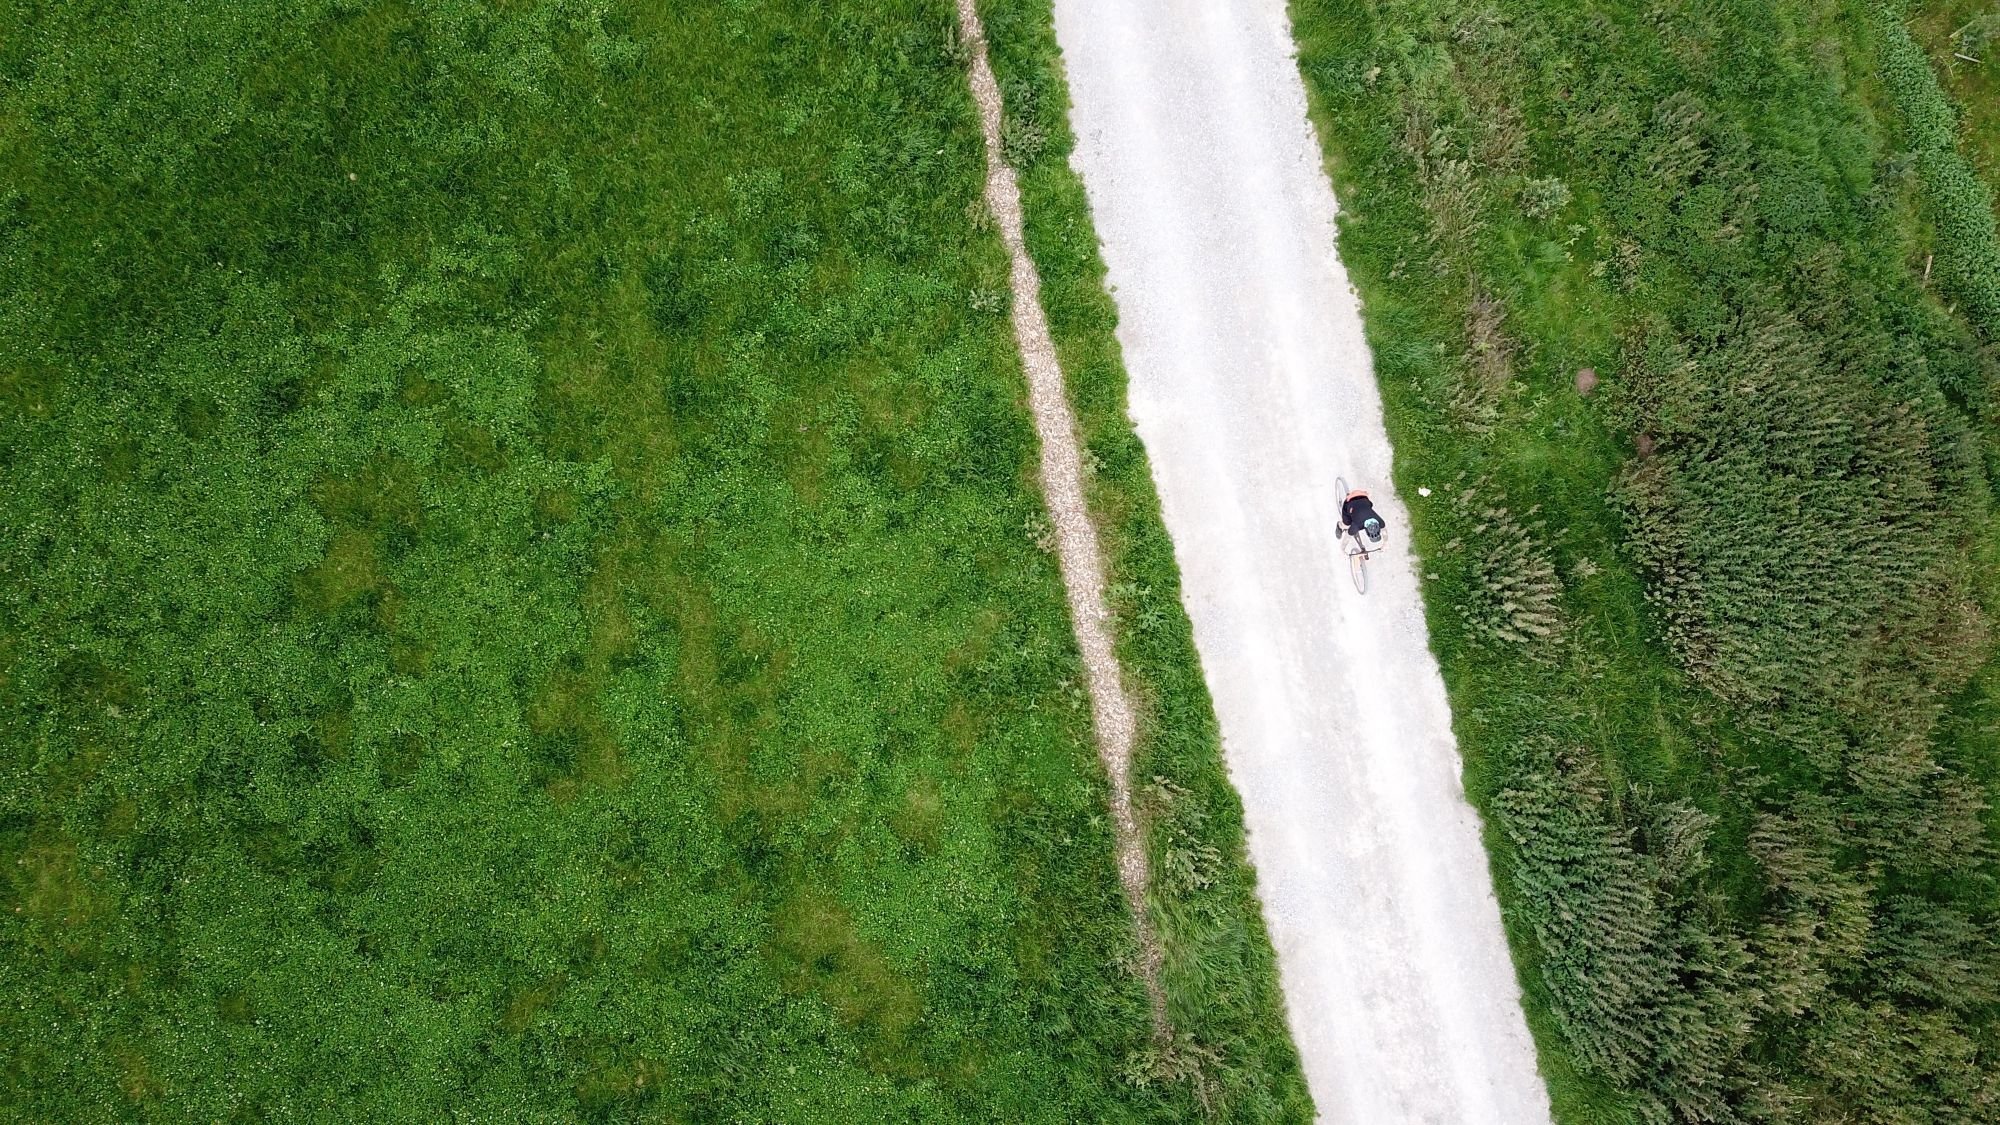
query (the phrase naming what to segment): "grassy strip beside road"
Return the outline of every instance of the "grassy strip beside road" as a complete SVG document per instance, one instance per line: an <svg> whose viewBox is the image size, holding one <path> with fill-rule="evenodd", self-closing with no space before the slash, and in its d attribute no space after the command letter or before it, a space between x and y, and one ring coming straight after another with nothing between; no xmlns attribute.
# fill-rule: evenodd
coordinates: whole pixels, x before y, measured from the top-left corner
<svg viewBox="0 0 2000 1125"><path fill-rule="evenodd" d="M1130 637L1160 703L1150 751L1163 830L1190 833L1181 907L1211 934L1173 971L1194 1039L1166 1052L1150 1041L1063 601L1041 527L997 240L977 227L981 150L945 3L885 3L835 10L756 3L706 7L249 5L112 15L78 4L6 9L0 62L0 606L0 847L9 909L0 914L0 1100L34 1118L294 1116L772 1120L1187 1120L1203 1099L1259 1116L1301 1107L1183 621L1144 489L1103 494L1121 538ZM1111 347L1101 304L1094 322L1058 311L1058 332L1093 380L1086 423L1110 480L1145 480L1101 413ZM1185 981L1236 987L1202 1017Z"/></svg>
<svg viewBox="0 0 2000 1125"><path fill-rule="evenodd" d="M1433 633L1451 692L1472 795L1489 817L1503 904L1558 1116L1566 1122L1759 1120L1970 1121L2000 1107L1994 834L1984 806L1999 761L1990 728L1991 492L1987 471L1994 365L1967 289L1955 316L1921 281L1939 201L1925 169L1946 162L1934 137L1904 124L1894 51L1872 5L1738 4L1637 8L1559 3L1339 5L1303 0L1293 7L1302 63L1344 207L1342 254L1362 291L1406 496L1433 489L1413 510ZM1955 267L1934 280L1957 288L1978 277ZM1574 380L1587 367L1602 384L1587 398Z"/></svg>
<svg viewBox="0 0 2000 1125"><path fill-rule="evenodd" d="M1187 1075L1206 1099L1234 1120L1306 1120L1313 1111L1285 1028L1273 957L1259 914L1244 850L1241 805L1224 772L1216 724L1180 598L1179 577L1144 453L1126 413L1126 377L1114 334L1116 319L1082 183L1068 163L1073 144L1060 58L1047 0L987 0L981 5L994 67L1006 98L1008 158L1019 171L1029 246L1043 280L1043 302L1064 367L1092 471L1089 496L1104 542L1123 665L1142 714L1133 774L1151 837L1153 907L1167 955L1164 976L1177 1043L1152 1059L1163 1075Z"/></svg>

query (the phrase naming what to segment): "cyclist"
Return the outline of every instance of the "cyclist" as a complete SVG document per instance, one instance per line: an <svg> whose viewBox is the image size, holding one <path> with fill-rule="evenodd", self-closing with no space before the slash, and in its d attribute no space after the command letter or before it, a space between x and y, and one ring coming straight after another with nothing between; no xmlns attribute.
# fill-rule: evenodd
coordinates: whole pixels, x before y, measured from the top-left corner
<svg viewBox="0 0 2000 1125"><path fill-rule="evenodd" d="M1354 536L1358 543L1364 532L1370 541L1379 544L1385 524L1374 508L1366 491L1357 489L1349 492L1342 503L1341 514L1344 532Z"/></svg>

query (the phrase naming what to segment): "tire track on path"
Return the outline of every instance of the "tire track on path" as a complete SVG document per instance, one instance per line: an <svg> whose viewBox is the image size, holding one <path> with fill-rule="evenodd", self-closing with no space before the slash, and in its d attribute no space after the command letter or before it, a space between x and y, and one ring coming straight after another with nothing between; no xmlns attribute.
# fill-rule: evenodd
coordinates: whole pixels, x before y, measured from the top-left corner
<svg viewBox="0 0 2000 1125"><path fill-rule="evenodd" d="M1010 257L1011 319L1028 386L1030 408L1040 445L1040 480L1055 535L1060 570L1086 677L1098 754L1109 779L1119 878L1136 927L1140 959L1137 969L1147 989L1156 1038L1168 1036L1166 1004L1161 978L1162 954L1147 911L1148 863L1132 800L1130 765L1135 736L1135 714L1116 655L1112 619L1106 600L1102 557L1096 529L1086 504L1075 419L1067 398L1066 385L1040 300L1040 277L1025 245L1017 175L1004 159L1001 137L1003 101L989 61L984 31L974 0L956 0L959 34L970 53L969 80L979 114L986 158L985 199Z"/></svg>

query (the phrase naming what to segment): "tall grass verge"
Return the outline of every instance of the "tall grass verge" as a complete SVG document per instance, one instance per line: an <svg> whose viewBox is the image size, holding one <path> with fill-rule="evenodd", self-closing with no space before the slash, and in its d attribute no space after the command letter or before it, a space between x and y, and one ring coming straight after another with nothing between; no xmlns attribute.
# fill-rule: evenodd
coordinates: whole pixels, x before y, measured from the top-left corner
<svg viewBox="0 0 2000 1125"><path fill-rule="evenodd" d="M1342 254L1363 295L1405 494L1433 489L1412 511L1433 635L1451 695L1471 796L1486 813L1505 918L1558 1118L1566 1122L1976 1121L1998 1106L1994 990L1970 983L2000 973L1990 797L1994 744L1974 731L1991 644L1983 563L1994 535L1987 464L1994 365L1986 345L1977 185L1954 178L1948 108L1898 112L1925 84L1873 5L1334 5L1301 0L1293 9L1302 67L1343 207ZM1546 592L1558 638L1505 634L1495 569ZM1536 511L1546 538L1495 514ZM1453 500L1466 479L1485 499Z"/></svg>

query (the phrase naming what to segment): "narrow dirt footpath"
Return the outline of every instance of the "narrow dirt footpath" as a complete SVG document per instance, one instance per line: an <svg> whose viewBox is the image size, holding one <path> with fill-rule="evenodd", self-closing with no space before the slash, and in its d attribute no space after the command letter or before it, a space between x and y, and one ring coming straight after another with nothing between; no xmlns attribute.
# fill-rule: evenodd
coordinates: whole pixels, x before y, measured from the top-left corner
<svg viewBox="0 0 2000 1125"><path fill-rule="evenodd" d="M1140 956L1138 971L1148 990L1155 1034L1167 1034L1165 997L1160 979L1161 953L1146 910L1147 860L1131 801L1130 762L1135 735L1135 712L1124 688L1107 601L1099 540L1084 497L1080 451L1066 386L1040 300L1040 278L1025 245L1018 181L1001 153L1002 98L989 63L985 38L974 0L957 0L959 34L971 54L969 78L981 121L987 168L985 198L1010 256L1011 320L1028 383L1030 407L1040 444L1040 481L1054 530L1061 573L1086 676L1099 755L1109 779L1119 875L1136 926Z"/></svg>
<svg viewBox="0 0 2000 1125"><path fill-rule="evenodd" d="M1367 1125L1549 1122L1549 1108L1522 1013L1475 811L1465 801L1445 690L1430 651L1412 563L1399 548L1376 562L1365 599L1352 588L1336 538L1336 474L1370 490L1398 542L1409 523L1389 480L1391 453L1355 297L1335 252L1335 203L1309 122L1283 0L1054 0L1079 143L1073 159L1085 182L1119 310L1133 417L1151 459L1233 780L1246 804L1249 849L1278 959L1289 1020L1319 1112L1329 1120Z"/></svg>

